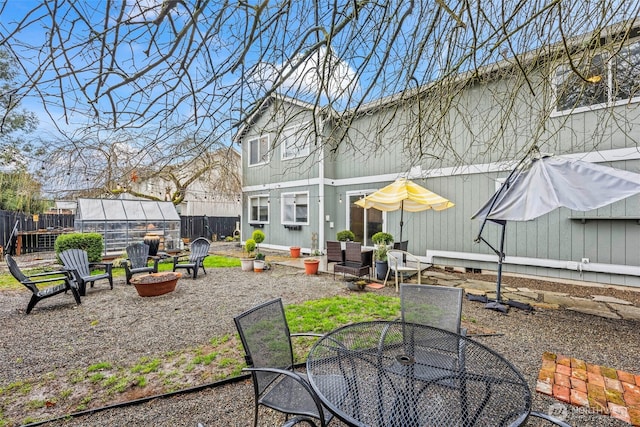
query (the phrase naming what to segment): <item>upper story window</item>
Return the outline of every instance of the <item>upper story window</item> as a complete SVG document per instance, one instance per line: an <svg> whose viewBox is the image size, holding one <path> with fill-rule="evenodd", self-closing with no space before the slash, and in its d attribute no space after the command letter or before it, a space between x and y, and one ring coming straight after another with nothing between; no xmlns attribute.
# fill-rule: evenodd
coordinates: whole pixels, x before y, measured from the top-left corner
<svg viewBox="0 0 640 427"><path fill-rule="evenodd" d="M281 136L282 140L281 145L282 155L282 159L288 159L306 156L309 154L310 146L310 137L307 126L296 126L283 129Z"/></svg>
<svg viewBox="0 0 640 427"><path fill-rule="evenodd" d="M248 198L249 222L252 223L268 223L269 219L269 197L266 195L261 195L259 196L253 196Z"/></svg>
<svg viewBox="0 0 640 427"><path fill-rule="evenodd" d="M298 224L296 225L308 224L308 214L309 196L307 192L301 193L282 193L282 224Z"/></svg>
<svg viewBox="0 0 640 427"><path fill-rule="evenodd" d="M267 163L269 159L268 157L269 145L269 137L270 136L267 135L248 140L249 146L249 165L255 165L260 164Z"/></svg>
<svg viewBox="0 0 640 427"><path fill-rule="evenodd" d="M623 47L613 55L607 52L598 53L592 57L588 63L577 62L574 64L584 79L574 73L568 63L557 68L555 75L556 103L556 112L577 112L621 104L631 101L640 101L640 40Z"/></svg>

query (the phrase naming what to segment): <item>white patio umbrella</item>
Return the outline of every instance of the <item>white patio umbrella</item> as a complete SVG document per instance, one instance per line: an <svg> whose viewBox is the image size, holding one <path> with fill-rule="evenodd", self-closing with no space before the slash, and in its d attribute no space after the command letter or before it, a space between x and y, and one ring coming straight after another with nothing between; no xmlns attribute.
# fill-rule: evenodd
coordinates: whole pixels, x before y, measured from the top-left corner
<svg viewBox="0 0 640 427"><path fill-rule="evenodd" d="M505 307L501 305L500 290L506 222L511 221L530 221L559 207L566 207L573 210L584 211L596 209L636 194L640 194L640 174L578 160L571 160L548 155L539 155L529 161L522 160L511 173L501 187L471 218L483 221L478 235L475 241L484 241L498 256L497 296L495 303L488 304L488 308L492 308L505 311ZM481 236L487 219L502 226L499 251Z"/></svg>
<svg viewBox="0 0 640 427"><path fill-rule="evenodd" d="M418 212L430 209L440 211L454 206L454 203L443 197L405 178L398 178L396 181L374 192L355 202L355 204L366 209L373 208L383 211L401 211L400 226L400 243L402 240L403 218L404 211L413 212Z"/></svg>

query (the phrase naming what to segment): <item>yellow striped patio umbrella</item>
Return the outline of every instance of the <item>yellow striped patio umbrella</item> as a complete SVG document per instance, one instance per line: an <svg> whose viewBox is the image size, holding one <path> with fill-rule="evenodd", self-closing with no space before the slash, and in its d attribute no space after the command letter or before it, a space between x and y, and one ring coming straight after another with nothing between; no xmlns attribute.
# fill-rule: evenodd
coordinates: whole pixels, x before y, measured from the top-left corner
<svg viewBox="0 0 640 427"><path fill-rule="evenodd" d="M355 202L355 204L366 209L373 208L383 211L401 211L400 230L400 241L402 241L403 211L414 212L418 212L430 209L438 211L444 210L454 206L454 203L405 178L399 178L393 183Z"/></svg>

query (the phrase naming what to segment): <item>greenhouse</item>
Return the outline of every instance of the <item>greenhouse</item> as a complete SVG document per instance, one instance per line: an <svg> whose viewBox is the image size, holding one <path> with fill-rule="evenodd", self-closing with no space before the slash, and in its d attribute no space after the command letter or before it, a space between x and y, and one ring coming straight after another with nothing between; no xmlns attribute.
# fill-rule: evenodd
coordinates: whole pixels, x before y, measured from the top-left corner
<svg viewBox="0 0 640 427"><path fill-rule="evenodd" d="M121 254L129 244L139 242L154 236L160 240L159 250L169 252L179 251L180 239L181 220L173 203L145 200L119 199L78 199L77 209L74 226L75 231L86 233L94 232L102 234L104 239L104 255Z"/></svg>

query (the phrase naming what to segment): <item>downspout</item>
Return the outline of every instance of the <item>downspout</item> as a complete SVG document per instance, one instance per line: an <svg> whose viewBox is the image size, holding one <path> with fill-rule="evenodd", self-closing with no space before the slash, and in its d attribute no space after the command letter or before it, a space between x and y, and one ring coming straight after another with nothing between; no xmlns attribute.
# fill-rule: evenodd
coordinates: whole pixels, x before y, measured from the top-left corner
<svg viewBox="0 0 640 427"><path fill-rule="evenodd" d="M319 153L320 157L318 165L319 170L318 173L318 239L317 243L318 245L317 249L324 251L325 233L324 225L325 213L325 204L326 200L325 195L325 187L324 183L325 177L325 173L324 146L323 141L324 125L325 121L324 118L320 117L319 125L320 133L316 136L316 140L320 148Z"/></svg>

